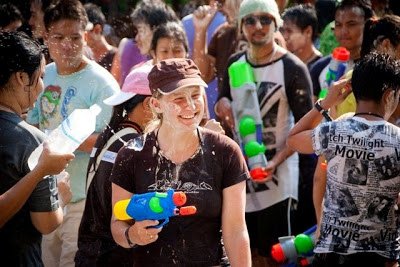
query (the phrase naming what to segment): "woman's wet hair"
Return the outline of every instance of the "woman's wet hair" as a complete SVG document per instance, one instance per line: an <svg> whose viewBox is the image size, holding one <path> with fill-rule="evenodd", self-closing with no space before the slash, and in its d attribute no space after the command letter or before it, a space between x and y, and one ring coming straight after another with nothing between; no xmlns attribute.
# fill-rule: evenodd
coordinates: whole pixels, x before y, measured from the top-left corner
<svg viewBox="0 0 400 267"><path fill-rule="evenodd" d="M353 71L351 83L352 83L352 91L357 101L361 100L368 101L373 101L379 104L385 91L389 89L396 91L400 89L400 61L385 53L372 52L361 58L356 64Z"/></svg>
<svg viewBox="0 0 400 267"><path fill-rule="evenodd" d="M400 44L400 17L393 15L386 15L379 19L375 18L369 19L366 23L364 29L362 46L361 47L361 58L377 48L380 43L385 39L388 39L394 48Z"/></svg>
<svg viewBox="0 0 400 267"><path fill-rule="evenodd" d="M151 50L155 51L157 47L158 40L162 38L170 38L179 42L183 44L185 51L188 52L188 42L186 34L181 24L177 22L168 22L168 23L158 26L154 32L151 44Z"/></svg>
<svg viewBox="0 0 400 267"><path fill-rule="evenodd" d="M0 88L3 88L8 82L12 74L18 72L24 72L28 74L30 81L31 81L33 74L39 69L43 55L43 49L41 45L22 32L0 32Z"/></svg>

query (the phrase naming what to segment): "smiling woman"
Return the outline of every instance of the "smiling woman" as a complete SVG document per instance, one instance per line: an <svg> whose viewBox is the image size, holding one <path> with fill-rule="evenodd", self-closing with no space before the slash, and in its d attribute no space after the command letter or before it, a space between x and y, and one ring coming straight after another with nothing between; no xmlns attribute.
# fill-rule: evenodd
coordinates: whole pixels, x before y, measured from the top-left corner
<svg viewBox="0 0 400 267"><path fill-rule="evenodd" d="M204 88L208 85L200 78L200 71L191 59L174 59L163 60L154 66L148 76L152 96L150 106L157 117L152 127L147 128L143 148L139 151L126 147L119 151L110 179L112 183L112 205L121 200L130 198L135 194L151 192L164 192L170 189L184 191L187 196L187 205L196 205L197 212L194 216L172 217L166 228L154 228L158 221L149 220L137 221L133 224L113 218L111 222L113 237L118 244L125 247L139 246L133 250L135 262L139 266L184 265L219 266L224 256L220 230L221 230L230 263L234 266L250 266L250 255L249 240L244 218L245 196L245 181L249 175L238 145L226 136L205 129L199 126L204 110Z"/></svg>

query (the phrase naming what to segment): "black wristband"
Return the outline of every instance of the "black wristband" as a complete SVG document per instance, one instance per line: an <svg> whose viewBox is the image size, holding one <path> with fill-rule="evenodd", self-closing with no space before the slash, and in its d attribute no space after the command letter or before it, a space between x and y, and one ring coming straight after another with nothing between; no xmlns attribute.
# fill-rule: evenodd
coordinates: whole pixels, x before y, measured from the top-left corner
<svg viewBox="0 0 400 267"><path fill-rule="evenodd" d="M316 108L318 112L322 114L324 118L328 121L332 121L332 119L329 115L329 110L327 110L323 109L323 108L320 104L321 100L317 100L314 105L315 109Z"/></svg>
<svg viewBox="0 0 400 267"><path fill-rule="evenodd" d="M135 244L130 240L129 235L129 229L134 225L130 225L129 227L125 229L124 233L128 244L130 248L136 247L135 246Z"/></svg>

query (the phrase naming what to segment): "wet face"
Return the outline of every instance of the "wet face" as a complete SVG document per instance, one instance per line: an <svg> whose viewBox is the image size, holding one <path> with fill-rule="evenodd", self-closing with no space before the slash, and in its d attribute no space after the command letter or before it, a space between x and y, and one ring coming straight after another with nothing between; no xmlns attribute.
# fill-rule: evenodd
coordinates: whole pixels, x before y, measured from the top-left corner
<svg viewBox="0 0 400 267"><path fill-rule="evenodd" d="M182 129L192 130L196 128L200 123L203 117L204 109L204 96L203 98L204 89L198 86L192 86L179 89L167 95L163 95L159 100L161 110L163 118L163 123L169 124L171 128Z"/></svg>
<svg viewBox="0 0 400 267"><path fill-rule="evenodd" d="M250 44L257 46L262 46L269 43L273 42L273 35L275 30L275 26L274 19L270 14L261 12L257 12L249 15L243 18L242 23L242 28L244 35Z"/></svg>
<svg viewBox="0 0 400 267"><path fill-rule="evenodd" d="M79 21L71 20L61 20L52 24L49 29L47 36L47 43L51 58L53 59L59 69L72 68L77 68L81 64L83 52L83 48L85 43L85 32L82 25Z"/></svg>
<svg viewBox="0 0 400 267"><path fill-rule="evenodd" d="M337 10L335 17L335 26L334 33L340 45L346 48L351 52L357 49L360 49L362 42L365 20L363 11L358 7L354 7L341 10Z"/></svg>
<svg viewBox="0 0 400 267"><path fill-rule="evenodd" d="M137 29L137 33L135 37L135 40L139 49L141 54L143 55L147 55L150 53L151 45L151 41L153 37L153 32L149 25L145 23L139 23L136 25Z"/></svg>
<svg viewBox="0 0 400 267"><path fill-rule="evenodd" d="M299 51L305 48L306 44L307 46L308 41L311 41L311 37L309 33L301 30L296 24L289 20L284 20L283 26L282 29L282 34L286 42L287 49L291 52L295 54Z"/></svg>
<svg viewBox="0 0 400 267"><path fill-rule="evenodd" d="M36 1L32 1L30 7L31 16L28 22L30 26L32 31L33 37L37 39L41 38L45 35L46 29L45 31L44 20L44 13L41 9L41 4Z"/></svg>
<svg viewBox="0 0 400 267"><path fill-rule="evenodd" d="M185 49L184 45L179 41L172 38L160 38L157 42L156 50L154 54L154 58L155 58L157 62L167 59L174 58L184 58L187 56L187 52Z"/></svg>

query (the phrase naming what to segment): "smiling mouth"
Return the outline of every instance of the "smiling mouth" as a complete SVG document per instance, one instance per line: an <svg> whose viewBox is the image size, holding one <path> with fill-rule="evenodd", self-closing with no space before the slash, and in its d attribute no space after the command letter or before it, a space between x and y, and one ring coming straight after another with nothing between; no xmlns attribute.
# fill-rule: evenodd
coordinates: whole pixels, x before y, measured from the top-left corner
<svg viewBox="0 0 400 267"><path fill-rule="evenodd" d="M181 118L186 119L193 119L194 118L196 114L191 114L193 115L180 115Z"/></svg>

